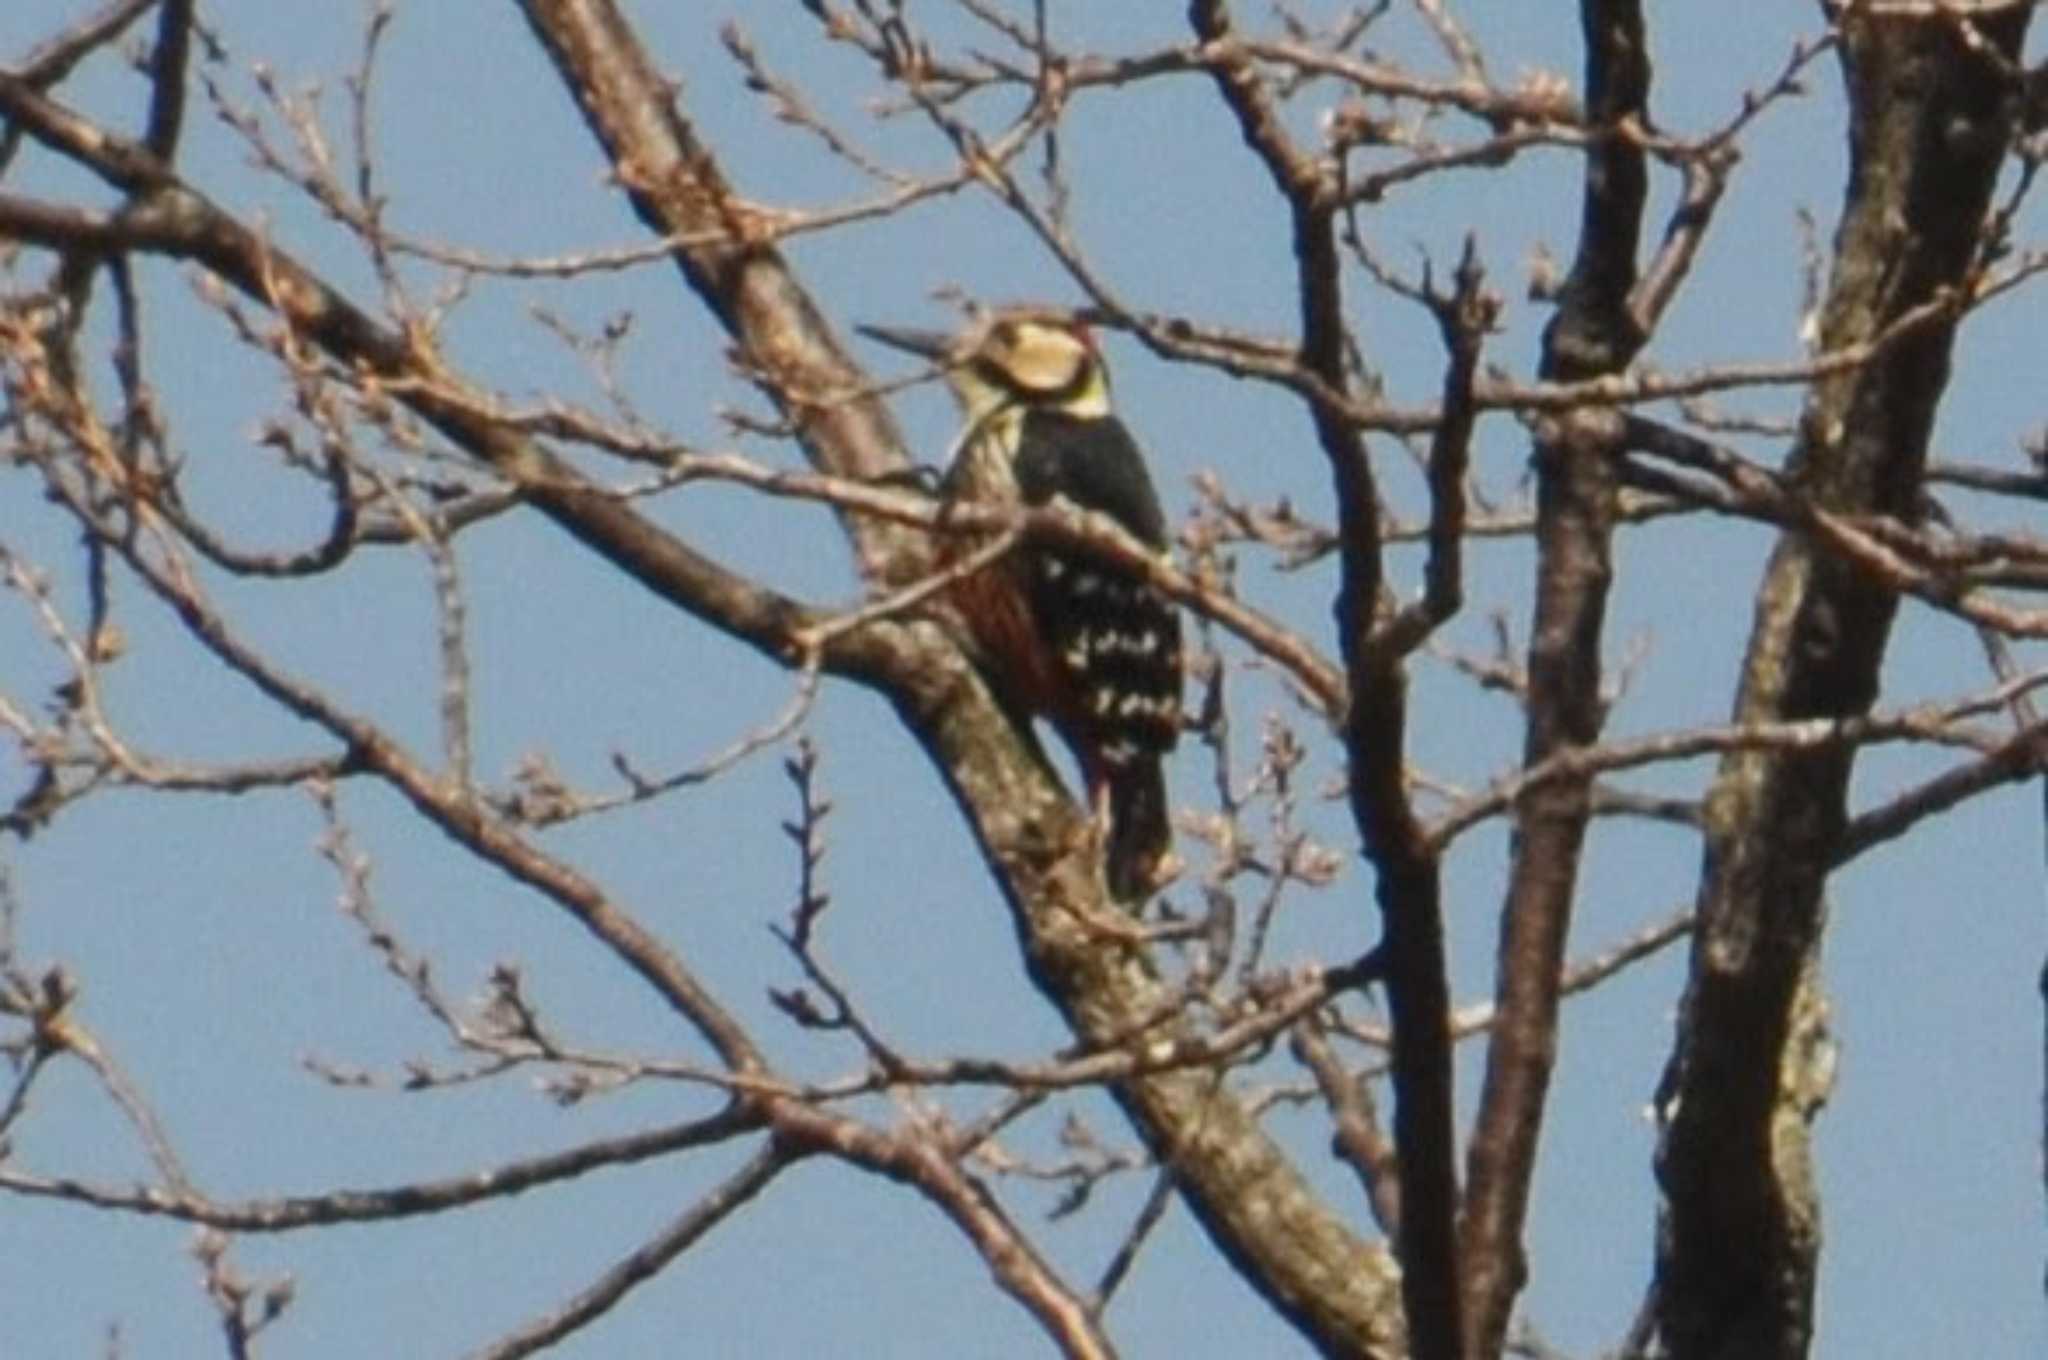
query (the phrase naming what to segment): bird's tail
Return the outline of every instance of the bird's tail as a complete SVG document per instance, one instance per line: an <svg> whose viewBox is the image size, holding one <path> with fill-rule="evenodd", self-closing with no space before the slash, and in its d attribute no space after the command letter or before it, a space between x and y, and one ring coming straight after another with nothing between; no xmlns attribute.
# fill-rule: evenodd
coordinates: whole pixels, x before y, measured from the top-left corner
<svg viewBox="0 0 2048 1360"><path fill-rule="evenodd" d="M1162 764L1157 758L1140 758L1105 771L1108 796L1108 823L1105 854L1105 877L1111 896L1120 902L1133 907L1143 902L1171 875L1168 866L1172 836Z"/></svg>

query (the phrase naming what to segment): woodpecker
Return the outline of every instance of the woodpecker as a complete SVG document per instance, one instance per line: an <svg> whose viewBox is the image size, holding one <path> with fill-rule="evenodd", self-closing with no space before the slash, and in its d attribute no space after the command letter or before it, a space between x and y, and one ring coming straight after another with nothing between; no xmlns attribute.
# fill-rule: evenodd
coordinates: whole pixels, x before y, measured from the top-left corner
<svg viewBox="0 0 2048 1360"><path fill-rule="evenodd" d="M1171 836L1162 762L1179 737L1182 682L1181 624L1174 606L1138 574L1086 548L1030 543L959 582L949 594L983 670L1006 706L1025 718L1045 717L1076 756L1103 839L1105 882L1114 898L1139 903L1171 876ZM1062 498L1079 509L1103 513L1163 557L1167 550L1166 522L1142 455L1112 408L1108 373L1091 333L1081 324L1033 314L989 312L958 334L873 326L859 328L871 338L940 364L965 419L940 486L944 498L1003 506L1041 506ZM942 548L942 561L956 561L976 546L952 535Z"/></svg>

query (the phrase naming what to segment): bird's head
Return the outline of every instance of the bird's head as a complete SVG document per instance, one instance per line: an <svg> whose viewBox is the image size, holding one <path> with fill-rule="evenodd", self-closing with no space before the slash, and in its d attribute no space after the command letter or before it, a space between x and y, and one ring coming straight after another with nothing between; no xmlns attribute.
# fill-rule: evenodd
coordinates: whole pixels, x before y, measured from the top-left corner
<svg viewBox="0 0 2048 1360"><path fill-rule="evenodd" d="M971 420L1005 403L1056 408L1078 416L1104 416L1110 411L1107 370L1091 333L1079 320L1040 311L987 312L958 333L863 325L858 330L875 340L923 357L943 367L949 384Z"/></svg>

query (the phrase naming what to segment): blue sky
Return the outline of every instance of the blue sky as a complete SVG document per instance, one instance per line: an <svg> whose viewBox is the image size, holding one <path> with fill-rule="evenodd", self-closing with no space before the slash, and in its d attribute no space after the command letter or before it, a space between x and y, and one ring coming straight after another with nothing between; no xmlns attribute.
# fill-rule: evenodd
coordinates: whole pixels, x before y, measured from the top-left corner
<svg viewBox="0 0 2048 1360"><path fill-rule="evenodd" d="M173 799L111 792L1 855L23 904L22 951L80 978L83 1016L155 1100L200 1184L223 1199L435 1177L709 1109L693 1091L644 1087L562 1110L522 1080L419 1095L332 1089L301 1068L305 1054L388 1073L413 1055L455 1061L341 915L307 798ZM1842 1068L1817 1136L1828 1235L1819 1305L1822 1357L2045 1354L2039 1166L2042 825L2033 789L1989 796L1837 877L1826 965ZM943 1221L901 1189L822 1162L804 1167L560 1354L1022 1356L1045 1344ZM496 780L534 750L586 787L604 784L615 748L658 770L698 761L783 708L790 679L643 595L545 525L518 519L465 536L461 559L474 629L479 770ZM882 1029L912 1051L1033 1057L1065 1037L1022 975L1003 910L927 763L872 696L829 686L810 721L834 802L823 949ZM623 1171L435 1220L239 1241L242 1267L300 1281L272 1355L463 1354L572 1292L737 1164L722 1152ZM498 253L554 253L639 239L587 133L510 4L400 4L375 103L381 177L399 230ZM1062 132L1078 234L1097 265L1134 304L1275 332L1292 318L1284 217L1205 83L1193 78L1080 101ZM1649 1269L1654 1207L1646 1106L1668 1046L1682 963L1673 953L1572 1004L1532 1220L1530 1314L1554 1343L1588 1356L1627 1326ZM765 996L798 980L766 926L787 916L795 865L777 823L795 809L775 752L712 785L546 839L684 953L797 1074L849 1071L857 1055L789 1027ZM516 959L552 1023L594 1045L658 1055L680 1051L673 1019L548 907L450 849L382 791L351 785L341 806L385 914L455 996L474 995L494 962ZM671 271L657 266L582 281L485 285L449 323L450 358L512 399L597 395L587 373L531 316L541 306L587 328L632 311L624 375L649 419L703 447L733 447L720 408L762 409L727 369L721 336ZM799 6L636 6L636 18L738 187L778 206L840 203L866 186L749 95L715 37L725 19L744 22L765 59L896 165L933 171L949 153L910 121L872 122L863 64L822 44ZM1844 169L1834 67L1820 63L1804 99L1759 124L1695 279L1647 357L1666 367L1797 354L1800 208L1829 229ZM204 1354L215 1342L182 1227L12 1199L0 1213L0 1283L11 1355L93 1354L114 1323L135 1355ZM1623 535L1608 659L1641 636L1646 657L1610 729L1619 736L1724 718L1767 536L1752 526L1664 521ZM285 546L318 534L322 508L251 445L251 430L284 399L274 374L234 348L181 269L151 264L141 277L156 344L152 359L201 512L251 546ZM425 751L436 741L433 595L419 558L386 553L317 584L214 583L251 637ZM991 299L1074 300L1057 267L988 201L963 193L891 221L793 241L789 256L834 319L937 323L941 285ZM1321 464L1300 409L1266 390L1161 363L1112 338L1118 396L1177 514L1196 471L1326 514ZM1395 195L1365 220L1385 256L1449 263L1468 229L1509 309L1491 358L1527 374L1545 315L1521 290L1533 242L1569 257L1579 163L1559 150ZM150 750L190 759L319 751L129 588L117 596L133 650L106 678L123 729ZM1291 1354L1300 1348L1174 1209L1109 1315L1127 1356ZM1714 125L1777 70L1811 6L1653 6L1657 119L1676 133ZM2039 300L2023 291L1966 329L1936 442L1940 455L2017 466L2020 434L2038 425ZM825 513L697 488L654 511L726 560L814 600L853 599L844 552ZM359 7L222 2L211 8L231 47L228 88L253 103L245 64L260 59L293 91L319 81L341 145L341 82L359 47ZM1573 952L1592 950L1690 900L1699 862L1689 835L1603 825L1588 856ZM286 188L252 175L246 152L195 101L185 174L365 301L375 283L344 237ZM119 1117L76 1071L57 1073L12 1141L20 1166L119 1182L147 1172ZM1414 757L1468 787L1511 765L1521 744L1514 713L1436 663L1415 676ZM1461 997L1485 993L1506 845L1496 829L1461 841L1445 891ZM1951 621L1908 608L1885 676L1888 705L1983 686L1975 640ZM1497 79L1578 68L1574 7L1470 5ZM1425 315L1358 284L1351 319L1397 397L1429 400L1441 354ZM1045 1223L1056 1192L1017 1187L1015 1209L1076 1279L1093 1278L1146 1189L1125 1177L1078 1217ZM1354 865L1333 891L1297 905L1274 941L1276 961L1347 957L1372 939L1369 878ZM1482 545L1451 643L1484 650L1491 608L1527 618L1528 553ZM1075 44L1129 52L1178 36L1180 6L1061 6L1055 29ZM76 583L72 542L15 474L0 483L0 538ZM60 677L18 599L0 600L0 688L31 705ZM1245 557L1246 593L1321 637L1331 579ZM103 58L63 98L133 128L140 86ZM1522 483L1527 436L1499 417L1481 426L1477 469L1503 497ZM0 10L0 61L85 7L76 0L21 0ZM1275 1118L1336 1205L1365 1218L1310 1118ZM1930 757L1885 752L1858 767L1858 807L1939 767ZM939 455L953 414L929 386L898 403L914 443ZM103 201L98 187L31 157L7 186ZM1238 684L1240 742L1285 701L1255 671ZM1191 747L1173 773L1182 804L1202 806L1209 772ZM1072 1105L1111 1144L1132 1140L1106 1101ZM1732 397L1745 412L1791 414L1795 391ZM1353 848L1338 808L1308 812L1330 844ZM1644 786L1696 791L1704 763L1664 772ZM1057 1116L1023 1131L1021 1150L1055 1152ZM792 448L748 438L741 450L786 464ZM1969 504L1993 522L2025 527L2022 510ZM1403 27L1386 50L1435 62ZM12 750L0 751L0 792L17 787Z"/></svg>

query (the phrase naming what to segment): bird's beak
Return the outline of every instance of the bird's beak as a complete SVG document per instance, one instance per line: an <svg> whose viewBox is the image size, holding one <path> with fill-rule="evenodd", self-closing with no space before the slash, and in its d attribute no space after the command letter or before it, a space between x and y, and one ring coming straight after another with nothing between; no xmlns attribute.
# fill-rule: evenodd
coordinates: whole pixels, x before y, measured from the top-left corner
<svg viewBox="0 0 2048 1360"><path fill-rule="evenodd" d="M855 327L859 333L881 343L936 362L943 362L949 358L953 343L952 337L948 333L912 328L892 327L861 324Z"/></svg>

